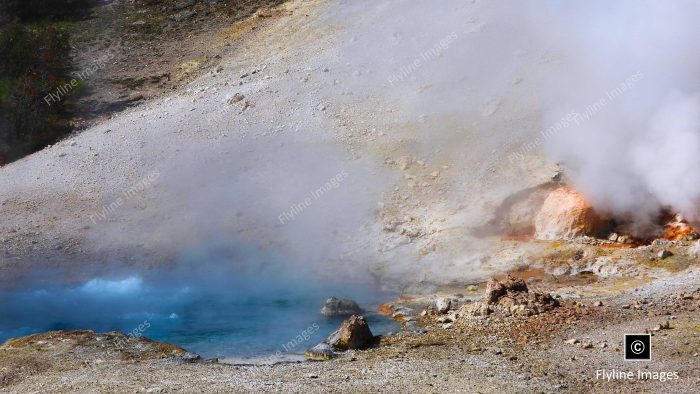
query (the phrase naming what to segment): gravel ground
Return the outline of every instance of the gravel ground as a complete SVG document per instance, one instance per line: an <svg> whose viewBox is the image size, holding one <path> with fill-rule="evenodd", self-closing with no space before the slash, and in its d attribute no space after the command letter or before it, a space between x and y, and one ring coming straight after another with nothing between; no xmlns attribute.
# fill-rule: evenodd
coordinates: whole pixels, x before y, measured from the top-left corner
<svg viewBox="0 0 700 394"><path fill-rule="evenodd" d="M443 330L427 319L428 333L387 336L377 348L345 354L334 361L266 366L237 366L212 363L184 363L166 359L125 359L103 349L79 347L55 354L30 348L22 350L2 348L0 392L487 392L698 392L699 274L688 255L673 268L654 266L642 251L606 251L595 247L503 240L497 236L499 213L518 202L537 198L536 193L512 193L549 188L559 168L536 153L517 161L506 159L541 128L537 102L529 93L557 56L526 46L515 52L519 66L502 74L506 86L497 92L480 90L478 78L462 78L453 68L441 69L450 51L400 84L389 84L386 77L451 31L427 37L389 66L381 64L384 47L371 48L372 38L393 37L376 18L391 20L391 8L372 8L369 2L289 1L270 17L256 18L241 36L228 30L211 32L212 43L235 45L210 72L181 88L122 112L54 146L0 168L0 283L6 287L21 285L33 273L52 270L56 280L79 281L105 273L118 264L141 270L172 266L180 254L210 238L254 243L338 277L364 271L405 293L444 290L446 282L463 293L466 286L507 270L537 268L551 274L565 262L569 270L594 271L602 281L580 285L545 280L542 285L565 298L564 306L544 315L525 318L459 319L452 330ZM654 359L638 368L677 371L679 380L609 383L595 379L596 368L637 369L623 361L619 348L623 333L648 329L669 318L672 328L655 334ZM482 47L500 22L489 18L492 5L475 2L453 13L468 22L455 33L454 53ZM291 220L279 220L281 215L332 178L345 174L338 187ZM592 254L576 264L567 252L578 247ZM590 350L564 343L571 338L594 344ZM456 74L448 83L430 77ZM639 309L622 307L647 298ZM689 299L677 298L682 291L696 293ZM96 362L85 365L86 352ZM591 306L600 299L604 307Z"/></svg>

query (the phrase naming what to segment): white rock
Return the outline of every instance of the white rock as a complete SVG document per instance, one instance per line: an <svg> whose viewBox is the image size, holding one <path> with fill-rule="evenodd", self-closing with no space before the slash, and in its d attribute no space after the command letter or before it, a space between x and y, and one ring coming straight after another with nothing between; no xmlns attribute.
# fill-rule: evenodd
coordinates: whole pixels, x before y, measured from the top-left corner
<svg viewBox="0 0 700 394"><path fill-rule="evenodd" d="M689 254L692 256L696 257L700 257L700 240L697 240L688 250Z"/></svg>
<svg viewBox="0 0 700 394"><path fill-rule="evenodd" d="M436 308L439 313L445 313L450 310L451 304L451 300L447 298L439 298L436 302Z"/></svg>
<svg viewBox="0 0 700 394"><path fill-rule="evenodd" d="M662 250L658 252L657 257L661 259L664 259L668 257L673 256L673 253L667 250Z"/></svg>

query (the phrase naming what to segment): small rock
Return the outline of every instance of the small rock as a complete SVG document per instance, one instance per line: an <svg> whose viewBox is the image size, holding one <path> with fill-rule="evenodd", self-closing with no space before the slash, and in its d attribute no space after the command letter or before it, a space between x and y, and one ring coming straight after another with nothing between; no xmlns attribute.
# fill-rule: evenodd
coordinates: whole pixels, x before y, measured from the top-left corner
<svg viewBox="0 0 700 394"><path fill-rule="evenodd" d="M597 301L593 303L593 306L599 307L603 306L603 305L602 301Z"/></svg>
<svg viewBox="0 0 700 394"><path fill-rule="evenodd" d="M682 292L678 295L678 299L685 300L691 300L694 298L692 294L684 293L686 292Z"/></svg>
<svg viewBox="0 0 700 394"><path fill-rule="evenodd" d="M185 352L180 355L171 359L177 363L194 363L200 360L200 356L198 354L190 352Z"/></svg>
<svg viewBox="0 0 700 394"><path fill-rule="evenodd" d="M657 257L661 259L664 259L673 256L673 253L667 250L663 250L659 252L658 251Z"/></svg>
<svg viewBox="0 0 700 394"><path fill-rule="evenodd" d="M412 157L410 156L401 156L396 160L396 164L398 165L400 169L404 171L408 169L414 161Z"/></svg>
<svg viewBox="0 0 700 394"><path fill-rule="evenodd" d="M631 244L634 242L633 238L627 235L622 235L620 236L619 236L617 241L618 243L627 244Z"/></svg>
<svg viewBox="0 0 700 394"><path fill-rule="evenodd" d="M327 338L326 342L330 345L333 350L340 351L351 349L359 349L367 347L372 343L374 337L364 317L356 315L353 315L342 323L340 327Z"/></svg>
<svg viewBox="0 0 700 394"><path fill-rule="evenodd" d="M582 349L589 349L593 348L593 344L590 342L584 342L586 343L582 343L581 346Z"/></svg>
<svg viewBox="0 0 700 394"><path fill-rule="evenodd" d="M447 323L454 322L455 320L454 316L452 315L444 315L437 318L436 321L440 323Z"/></svg>
<svg viewBox="0 0 700 394"><path fill-rule="evenodd" d="M578 339L572 338L564 342L567 344L572 345L578 344L580 341Z"/></svg>
<svg viewBox="0 0 700 394"><path fill-rule="evenodd" d="M629 309L632 307L628 304L625 304L620 308L625 309Z"/></svg>
<svg viewBox="0 0 700 394"><path fill-rule="evenodd" d="M239 102L243 100L245 96L243 94L239 93L236 93L226 101L228 105L229 104L233 104Z"/></svg>
<svg viewBox="0 0 700 394"><path fill-rule="evenodd" d="M439 298L436 302L436 308L439 313L445 313L449 311L451 307L451 300L448 298Z"/></svg>
<svg viewBox="0 0 700 394"><path fill-rule="evenodd" d="M468 286L467 287L467 291L474 292L478 290L478 287L474 285L470 285Z"/></svg>
<svg viewBox="0 0 700 394"><path fill-rule="evenodd" d="M171 8L176 11L191 7L192 6L196 4L196 0L186 0L176 4Z"/></svg>
<svg viewBox="0 0 700 394"><path fill-rule="evenodd" d="M194 11L186 11L179 14L171 16L170 20L174 22L182 22L187 20L197 15L198 14Z"/></svg>
<svg viewBox="0 0 700 394"><path fill-rule="evenodd" d="M446 323L444 324L443 324L442 328L446 330L452 329L454 327L453 323Z"/></svg>
<svg viewBox="0 0 700 394"><path fill-rule="evenodd" d="M306 351L304 355L307 359L321 361L329 360L335 357L336 355L331 348L329 344L323 342L314 346Z"/></svg>
<svg viewBox="0 0 700 394"><path fill-rule="evenodd" d="M331 297L325 301L324 305L321 309L320 313L325 316L349 316L355 314L360 314L364 312L362 308L354 301L350 299L339 299L335 297Z"/></svg>

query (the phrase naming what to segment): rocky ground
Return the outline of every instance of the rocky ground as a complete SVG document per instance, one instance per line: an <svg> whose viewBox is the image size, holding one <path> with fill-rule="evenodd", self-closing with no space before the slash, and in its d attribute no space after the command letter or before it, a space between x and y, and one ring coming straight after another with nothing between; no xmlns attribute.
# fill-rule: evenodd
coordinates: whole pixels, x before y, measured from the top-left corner
<svg viewBox="0 0 700 394"><path fill-rule="evenodd" d="M280 13L273 8L283 2L278 0L234 1L203 1L187 0L171 2L155 0L151 1L112 1L99 4L92 9L91 17L77 22L71 27L74 67L79 72L94 70L85 78L86 90L79 93L78 109L79 117L75 120L81 128L94 124L117 112L146 100L168 93L188 83L210 70L220 70L222 57L236 52L239 42L237 38L255 28L259 19L279 17ZM212 37L212 32L216 33L217 37Z"/></svg>
<svg viewBox="0 0 700 394"><path fill-rule="evenodd" d="M491 304L486 304L487 297L494 294L493 285L487 285L486 298L483 288L468 287L457 293L442 293L437 300L435 296L405 297L385 307L405 323L407 331L383 337L372 348L337 353L337 357L328 361L239 366L198 360L177 348L136 338L89 332L55 332L9 341L0 348L0 389L4 392L239 392L262 391L300 392L501 392L628 392L663 392L694 393L700 388L700 326L700 270L694 268L683 273L621 291L610 283L591 285L562 286L549 280L529 280L528 298L535 299L551 291L559 306L538 309L537 303L519 301L524 307L503 307L506 298L522 293L522 289L500 293ZM652 332L652 360L647 362L623 362L623 334ZM596 377L596 370L611 370L677 373L678 379L661 379L610 381ZM491 305L492 312L474 313L473 305Z"/></svg>
<svg viewBox="0 0 700 394"><path fill-rule="evenodd" d="M481 47L502 21L489 19L493 5L473 2L442 17L458 16L461 28L428 37L389 67L382 64L387 48L373 45L383 37L400 42L401 34L382 30L392 18L391 8L373 7L367 2L291 1L269 8L277 2L248 2L238 14L224 16L215 2L185 2L134 9L130 2L110 2L90 21L100 34L125 35L118 57L106 74L113 75L88 103L140 103L97 122L71 138L0 169L0 287L23 286L37 272L51 272L51 279L75 284L124 266L137 271L174 267L180 254L210 239L257 245L336 277L367 270L375 280L404 295L379 309L406 323L403 332L384 337L370 349L347 351L328 361L246 366L196 360L183 349L138 338L88 332L54 332L8 342L0 347L0 391L5 392L511 392L699 392L700 278L697 241L691 239L640 241L605 234L599 237L571 236L565 241L533 239L539 208L566 180L565 171L537 153L513 161L513 154L543 127L532 92L558 55L523 45L495 64L518 64L497 73L503 84L497 92L483 90L478 79L447 66L452 52L447 50L398 83L386 81L446 36L456 54ZM624 333L654 332L651 362L624 363L621 348ZM678 379L617 382L596 379L596 369L678 372ZM331 179L340 183L290 219L279 219ZM525 280L527 294L519 284L486 294L489 277L504 280L506 272ZM153 48L141 42L145 31L157 33L163 44ZM91 46L110 48L109 37L99 36ZM134 17L127 23L108 15L123 11ZM452 75L447 84L436 77ZM78 61L89 65L92 54Z"/></svg>

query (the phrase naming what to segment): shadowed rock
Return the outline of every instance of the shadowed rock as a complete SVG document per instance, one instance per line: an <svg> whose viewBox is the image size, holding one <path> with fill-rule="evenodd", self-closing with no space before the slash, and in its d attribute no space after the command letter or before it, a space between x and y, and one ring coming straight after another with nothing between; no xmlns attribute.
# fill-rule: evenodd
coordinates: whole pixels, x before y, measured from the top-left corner
<svg viewBox="0 0 700 394"><path fill-rule="evenodd" d="M324 342L322 342L309 349L305 352L305 358L312 360L323 361L332 359L335 355L330 345Z"/></svg>
<svg viewBox="0 0 700 394"><path fill-rule="evenodd" d="M493 278L489 280L486 287L485 300L488 303L494 303L509 292L529 292L526 283L521 279L508 276L505 281L501 282Z"/></svg>
<svg viewBox="0 0 700 394"><path fill-rule="evenodd" d="M519 315L530 316L542 313L550 310L559 306L559 302L550 294L536 291L530 291L527 286L524 280L508 276L506 280L501 281L491 278L487 284L484 302L477 302L466 304L460 309L460 313L465 316L485 316L497 312L506 316L517 316Z"/></svg>
<svg viewBox="0 0 700 394"><path fill-rule="evenodd" d="M330 345L333 350L340 351L344 351L350 349L361 349L370 346L374 340L374 337L364 317L355 315L353 315L342 323L340 327L327 338L326 342Z"/></svg>
<svg viewBox="0 0 700 394"><path fill-rule="evenodd" d="M360 314L364 312L362 308L354 301L350 299L339 299L335 297L331 297L325 301L325 303L320 312L322 314L326 316L348 316L356 314Z"/></svg>

